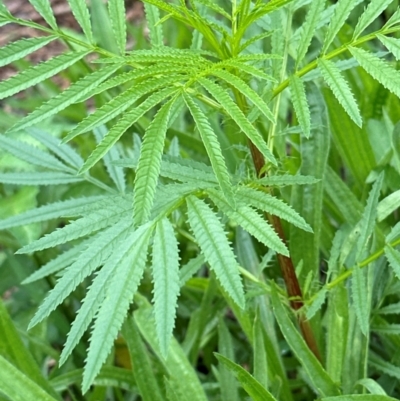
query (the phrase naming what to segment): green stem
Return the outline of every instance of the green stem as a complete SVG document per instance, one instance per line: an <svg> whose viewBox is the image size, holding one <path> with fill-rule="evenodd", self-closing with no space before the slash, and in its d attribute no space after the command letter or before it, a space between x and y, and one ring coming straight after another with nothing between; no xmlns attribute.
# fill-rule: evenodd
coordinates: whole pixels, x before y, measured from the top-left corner
<svg viewBox="0 0 400 401"><path fill-rule="evenodd" d="M331 282L326 284L323 289L329 290L335 287L344 281L353 274L354 270L356 266L348 269ZM363 268L370 264L384 254L384 248L380 249L371 255L367 258L357 264L357 268ZM308 306L315 300L319 293L317 292L305 302ZM394 247L400 244L400 238L395 241L389 244L389 246Z"/></svg>
<svg viewBox="0 0 400 401"><path fill-rule="evenodd" d="M328 53L319 58L326 60L330 60L346 52L349 46L358 46L362 44L372 40L376 38L378 34L387 35L399 31L400 27L395 27L397 28L382 29L362 37L356 40L351 41ZM318 64L318 58L313 61L295 73L296 76L301 77L305 75L311 71L317 68ZM280 83L273 91L272 98L278 96L282 91L288 87L289 83L289 78Z"/></svg>

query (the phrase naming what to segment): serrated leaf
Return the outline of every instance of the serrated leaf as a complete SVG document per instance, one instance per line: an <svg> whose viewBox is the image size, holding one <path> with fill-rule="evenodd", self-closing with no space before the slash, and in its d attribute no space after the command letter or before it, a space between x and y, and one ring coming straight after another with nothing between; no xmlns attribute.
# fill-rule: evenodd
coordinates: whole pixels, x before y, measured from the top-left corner
<svg viewBox="0 0 400 401"><path fill-rule="evenodd" d="M146 17L147 23L149 30L150 38L152 46L155 47L163 46L164 44L162 28L162 24L160 24L160 15L158 7L155 6L146 2L145 1L144 6Z"/></svg>
<svg viewBox="0 0 400 401"><path fill-rule="evenodd" d="M231 247L221 224L218 218L207 204L193 196L189 196L187 199L189 222L200 247L206 259L210 266L215 272L217 277L221 284L238 306L243 308L245 303L243 287L237 267L237 263Z"/></svg>
<svg viewBox="0 0 400 401"><path fill-rule="evenodd" d="M93 39L92 30L89 11L85 0L67 0L70 6L72 12L76 20L81 27L86 37L90 43L93 43Z"/></svg>
<svg viewBox="0 0 400 401"><path fill-rule="evenodd" d="M56 138L42 130L34 128L29 128L28 132L31 136L41 143L51 151L59 158L68 164L72 166L77 169L79 169L83 163L83 160L79 154L71 147L67 145L60 143L59 139Z"/></svg>
<svg viewBox="0 0 400 401"><path fill-rule="evenodd" d="M235 209L227 202L226 202L218 191L210 189L209 192L211 198L216 204L226 215L237 223L261 242L270 248L281 254L289 257L289 253L286 246L281 240L278 235L263 217L253 209L246 204L242 199ZM237 197L239 201L241 197Z"/></svg>
<svg viewBox="0 0 400 401"><path fill-rule="evenodd" d="M39 37L19 40L1 48L0 51L0 68L12 62L20 59L26 56L43 47L57 38L56 36L46 36L44 37Z"/></svg>
<svg viewBox="0 0 400 401"><path fill-rule="evenodd" d="M218 139L205 115L198 105L193 100L190 96L184 95L185 102L193 118L201 137L213 167L214 173L218 180L220 186L227 199L232 203L234 203L234 198L230 176L224 159Z"/></svg>
<svg viewBox="0 0 400 401"><path fill-rule="evenodd" d="M100 126L105 124L109 121L125 111L137 101L150 92L157 90L161 87L164 87L170 83L173 83L177 81L176 75L171 77L165 77L149 79L129 89L117 96L88 116L84 119L64 138L63 142L66 142L79 135ZM164 88L165 90L169 88Z"/></svg>
<svg viewBox="0 0 400 401"><path fill-rule="evenodd" d="M400 59L400 40L392 37L388 37L380 34L376 34L378 38L384 46L393 54L397 61L399 61Z"/></svg>
<svg viewBox="0 0 400 401"><path fill-rule="evenodd" d="M292 100L296 115L303 132L306 138L309 138L310 134L311 121L310 112L306 96L305 88L303 83L301 79L295 75L290 77L290 81L289 85L292 97Z"/></svg>
<svg viewBox="0 0 400 401"><path fill-rule="evenodd" d="M324 9L326 1L324 0L313 0L312 2L304 23L301 28L301 35L299 41L297 52L296 63L296 70L300 64L303 60L311 43L313 37L319 20L320 16Z"/></svg>
<svg viewBox="0 0 400 401"><path fill-rule="evenodd" d="M212 71L212 75L222 79L230 85L234 87L238 90L252 102L259 110L270 122L275 123L275 118L272 112L268 106L262 98L252 88L239 78L232 74L227 71L221 70Z"/></svg>
<svg viewBox="0 0 400 401"><path fill-rule="evenodd" d="M400 190L397 190L389 195L381 201L379 203L377 207L377 218L378 222L383 220L397 209L400 207Z"/></svg>
<svg viewBox="0 0 400 401"><path fill-rule="evenodd" d="M398 9L396 10L385 24L383 27L385 29L391 28L393 26L399 23L400 21L400 8L396 8Z"/></svg>
<svg viewBox="0 0 400 401"><path fill-rule="evenodd" d="M248 64L241 62L236 59L229 59L225 61L220 63L220 66L231 66L240 70L254 77L273 82L277 82L277 80L273 77L260 70L260 69Z"/></svg>
<svg viewBox="0 0 400 401"><path fill-rule="evenodd" d="M371 0L366 9L359 19L355 28L353 35L353 40L357 39L364 30L384 11L393 0Z"/></svg>
<svg viewBox="0 0 400 401"><path fill-rule="evenodd" d="M314 316L321 308L324 303L326 298L327 292L326 288L322 288L318 293L318 294L312 304L308 306L306 314L306 318L307 320L311 320Z"/></svg>
<svg viewBox="0 0 400 401"><path fill-rule="evenodd" d="M131 206L130 204L120 200L119 202L115 202L111 205L107 205L106 201L104 207L86 215L78 220L73 221L65 227L57 229L51 233L25 246L17 251L17 253L28 253L53 247L85 236L104 228L114 224L122 218L126 218L131 212Z"/></svg>
<svg viewBox="0 0 400 401"><path fill-rule="evenodd" d="M114 259L113 263L118 263L118 268L115 272L110 282L106 292L104 301L98 312L91 338L82 384L82 393L86 392L99 372L111 348L126 315L129 305L132 301L143 273L146 263L148 243L153 230L152 225L145 225L138 229L123 242Z"/></svg>
<svg viewBox="0 0 400 401"><path fill-rule="evenodd" d="M158 104L175 93L176 89L175 88L167 87L151 95L137 107L127 112L105 135L101 141L90 155L81 168L79 172L81 174L87 171L105 155L126 131L146 113Z"/></svg>
<svg viewBox="0 0 400 401"><path fill-rule="evenodd" d="M245 116L238 106L222 88L213 82L205 78L199 78L198 81L221 105L229 115L236 123L243 132L254 144L260 151L272 164L276 165L277 162L260 133L256 129Z"/></svg>
<svg viewBox="0 0 400 401"><path fill-rule="evenodd" d="M0 183L18 185L40 186L55 185L59 185L75 183L85 181L82 177L66 174L61 172L25 172L21 173L0 173Z"/></svg>
<svg viewBox="0 0 400 401"><path fill-rule="evenodd" d="M385 255L387 259L389 262L390 266L398 279L400 279L400 252L395 249L389 245L388 244L385 248Z"/></svg>
<svg viewBox="0 0 400 401"><path fill-rule="evenodd" d="M154 200L154 196L156 189L160 168L165 137L169 121L169 117L171 108L175 99L168 102L159 110L146 131L141 149L140 156L135 178L134 205L134 221L136 225L140 225L144 223L148 220Z"/></svg>
<svg viewBox="0 0 400 401"><path fill-rule="evenodd" d="M310 185L315 184L321 180L315 177L297 174L295 175L286 174L282 175L267 176L259 179L256 182L266 186L279 186L277 187L292 185Z"/></svg>
<svg viewBox="0 0 400 401"><path fill-rule="evenodd" d="M120 193L125 193L126 186L124 173L123 168L116 166L113 162L120 159L120 154L117 148L113 146L109 149L108 153L104 155L103 160L105 166L108 174L116 186ZM97 143L100 143L104 137L106 133L106 127L102 126L94 130L95 135Z"/></svg>
<svg viewBox="0 0 400 401"><path fill-rule="evenodd" d="M58 218L63 217L73 217L81 215L84 212L89 210L89 207L93 207L96 202L104 200L105 196L93 196L91 197L86 197L71 199L64 201L57 202L26 211L20 214L0 220L0 230L16 227Z"/></svg>
<svg viewBox="0 0 400 401"><path fill-rule="evenodd" d="M153 243L153 248L152 267L154 287L154 310L157 335L160 346L160 350L163 356L167 356L174 325L176 313L177 301L180 288L179 281L179 254L178 245L172 225L167 218L163 218L157 225L156 231Z"/></svg>
<svg viewBox="0 0 400 401"><path fill-rule="evenodd" d="M379 199L380 192L382 187L384 176L382 172L378 177L373 186L369 194L368 200L361 219L359 224L360 226L360 231L359 238L357 242L357 255L356 257L357 261L360 261L368 240L373 232L375 226L375 222L377 215L377 210Z"/></svg>
<svg viewBox="0 0 400 401"><path fill-rule="evenodd" d="M349 16L351 12L362 0L339 0L336 5L334 13L325 36L323 47L321 51L324 55L335 38Z"/></svg>
<svg viewBox="0 0 400 401"><path fill-rule="evenodd" d="M126 41L126 23L125 4L124 0L109 0L108 7L110 18L111 23L116 41L121 54L121 55L125 55Z"/></svg>
<svg viewBox="0 0 400 401"><path fill-rule="evenodd" d="M22 284L27 284L32 283L47 276L58 272L64 269L74 263L80 255L83 250L86 249L89 244L94 238L89 238L59 255L42 266L24 280L23 279Z"/></svg>
<svg viewBox="0 0 400 401"><path fill-rule="evenodd" d="M104 301L107 289L111 280L119 266L121 260L120 249L122 249L130 238L128 235L132 236L133 231L129 231L129 220L127 219L128 224L126 225L123 223L120 225L125 226L119 237L118 235L113 243L114 250L105 262L103 266L94 279L84 299L81 307L78 312L77 316L73 323L60 357L60 365L64 363L75 347L79 342L81 338Z"/></svg>
<svg viewBox="0 0 400 401"><path fill-rule="evenodd" d="M60 111L65 109L71 104L79 102L84 95L95 88L117 70L122 65L118 64L117 65L107 66L103 67L96 71L80 79L58 95L50 99L25 117L20 120L7 131L14 131L21 130L36 124L56 114Z"/></svg>
<svg viewBox="0 0 400 401"><path fill-rule="evenodd" d="M352 289L353 306L356 314L358 323L361 330L364 335L367 336L369 332L369 310L368 293L368 289L367 280L365 274L365 270L361 270L356 264L353 271L352 282L351 290Z"/></svg>
<svg viewBox="0 0 400 401"><path fill-rule="evenodd" d="M35 66L26 69L14 76L0 83L0 100L20 92L21 91L37 84L53 76L72 65L90 53L90 51L85 51L81 52L72 52L63 54L52 58Z"/></svg>
<svg viewBox="0 0 400 401"><path fill-rule="evenodd" d="M255 401L277 401L277 399L266 389L248 372L244 368L237 364L220 354L215 353L215 355L219 361L235 375L242 386L247 393Z"/></svg>
<svg viewBox="0 0 400 401"><path fill-rule="evenodd" d="M58 28L57 25L49 0L29 0L29 1L36 10L44 19L49 25L49 26L55 30L59 29Z"/></svg>
<svg viewBox="0 0 400 401"><path fill-rule="evenodd" d="M75 171L71 167L66 166L62 163L56 158L50 154L40 149L25 142L15 140L10 137L1 134L0 139L0 148L6 151L19 159L24 161L32 165L46 168L52 170L56 170L66 172L74 173Z"/></svg>
<svg viewBox="0 0 400 401"><path fill-rule="evenodd" d="M332 380L328 374L314 355L310 350L290 319L279 298L275 284L271 286L271 300L275 316L281 331L287 342L290 348L295 355L297 359L302 365L313 388L322 396L339 395L339 388Z"/></svg>
<svg viewBox="0 0 400 401"><path fill-rule="evenodd" d="M100 233L94 240L90 242L87 248L81 254L78 259L69 266L65 271L63 275L58 281L54 288L50 291L32 319L29 325L28 330L50 315L50 313L69 296L81 282L103 263L106 261L119 242L124 239L123 235L130 226L130 221L119 220L118 223Z"/></svg>
<svg viewBox="0 0 400 401"><path fill-rule="evenodd" d="M341 74L339 69L336 64L329 60L319 59L318 62L318 66L325 81L332 91L334 95L351 119L360 127L362 127L362 118L357 104L352 93L349 85L346 81Z"/></svg>
<svg viewBox="0 0 400 401"><path fill-rule="evenodd" d="M304 230L311 233L313 231L310 225L289 205L277 198L264 192L255 190L255 189L247 187L241 187L237 193L237 199L246 204L266 212L270 214L275 215Z"/></svg>
<svg viewBox="0 0 400 401"><path fill-rule="evenodd" d="M183 266L181 268L179 272L180 282L180 287L184 286L187 281L205 264L205 260L204 256L200 254L191 260Z"/></svg>

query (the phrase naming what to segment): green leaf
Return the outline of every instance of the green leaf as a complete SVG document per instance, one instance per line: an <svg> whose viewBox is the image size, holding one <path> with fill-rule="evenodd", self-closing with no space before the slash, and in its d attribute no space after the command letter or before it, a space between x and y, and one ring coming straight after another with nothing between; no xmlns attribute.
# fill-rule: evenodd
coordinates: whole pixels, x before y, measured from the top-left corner
<svg viewBox="0 0 400 401"><path fill-rule="evenodd" d="M380 221L384 220L387 217L397 209L400 207L400 190L397 190L389 195L381 201L379 203L377 207L377 220Z"/></svg>
<svg viewBox="0 0 400 401"><path fill-rule="evenodd" d="M127 343L129 351L132 367L132 371L139 390L140 395L144 401L163 401L164 399L156 379L155 372L151 363L149 352L139 333L137 326L132 316L129 315L122 329L123 336Z"/></svg>
<svg viewBox="0 0 400 401"><path fill-rule="evenodd" d="M351 119L360 127L362 126L362 118L357 104L352 93L348 83L343 77L340 72L339 68L330 60L318 59L318 66L325 81L332 91L334 95Z"/></svg>
<svg viewBox="0 0 400 401"><path fill-rule="evenodd" d="M368 293L368 287L366 275L365 270L361 270L357 264L354 268L352 278L352 289L353 305L361 331L367 337L369 333L369 315L370 305Z"/></svg>
<svg viewBox="0 0 400 401"><path fill-rule="evenodd" d="M28 253L53 247L85 236L104 228L112 225L123 218L125 218L131 211L131 206L129 202L119 200L110 205L105 203L103 208L94 211L77 220L73 221L65 227L60 228L29 244L18 250L17 253Z"/></svg>
<svg viewBox="0 0 400 401"><path fill-rule="evenodd" d="M212 72L212 76L213 75L225 81L230 85L234 87L239 91L253 103L259 110L270 122L275 123L275 118L272 112L268 106L262 98L248 85L238 77L232 74L227 71L221 70L217 70Z"/></svg>
<svg viewBox="0 0 400 401"><path fill-rule="evenodd" d="M49 0L29 0L29 1L36 10L44 19L49 25L49 26L55 30L58 30L57 24L52 10L51 5Z"/></svg>
<svg viewBox="0 0 400 401"><path fill-rule="evenodd" d="M85 118L64 138L63 142L66 142L79 135L88 131L92 130L97 127L105 124L126 110L145 95L162 87L165 87L159 92L171 89L166 87L168 83L176 82L177 78L175 74L171 77L165 77L149 79L144 82L134 86L113 98L107 103Z"/></svg>
<svg viewBox="0 0 400 401"><path fill-rule="evenodd" d="M2 230L20 226L62 217L72 217L79 216L83 213L89 211L89 207L93 208L94 204L105 199L105 196L94 196L90 197L85 197L72 199L41 206L37 208L29 210L15 216L11 216L0 221L0 230Z"/></svg>
<svg viewBox="0 0 400 401"><path fill-rule="evenodd" d="M42 167L52 170L56 170L66 172L74 173L75 171L71 168L67 166L60 162L57 158L42 150L25 142L16 140L4 135L0 135L0 148L6 151L19 159L24 161L30 164L30 165Z"/></svg>
<svg viewBox="0 0 400 401"><path fill-rule="evenodd" d="M274 313L281 331L287 342L290 348L295 355L298 361L302 364L309 381L317 392L322 396L337 395L339 394L339 390L337 386L330 377L310 350L290 319L282 304L277 292L276 286L274 284L271 288L271 299Z"/></svg>
<svg viewBox="0 0 400 401"><path fill-rule="evenodd" d="M156 188L159 175L165 137L168 126L170 113L171 108L175 99L164 104L158 112L147 129L145 134L135 178L134 205L134 221L136 225L140 225L144 223L148 220L153 205Z"/></svg>
<svg viewBox="0 0 400 401"><path fill-rule="evenodd" d="M201 267L205 264L205 260L203 255L200 254L194 258L189 260L190 261L183 266L182 266L179 272L180 281L180 285L181 287L185 285L188 280L196 273L200 270Z"/></svg>
<svg viewBox="0 0 400 401"><path fill-rule="evenodd" d="M80 177L63 173L53 172L24 172L22 173L0 173L0 183L18 185L39 186L56 185L60 185L81 182L85 179Z"/></svg>
<svg viewBox="0 0 400 401"><path fill-rule="evenodd" d="M263 191L258 191L252 188L246 187L241 187L238 191L236 196L238 200L270 214L275 215L308 232L312 232L313 231L311 227L292 207L281 200Z"/></svg>
<svg viewBox="0 0 400 401"><path fill-rule="evenodd" d="M120 156L120 153L116 147L111 147L108 153L104 155L103 161L107 171L110 177L115 184L117 188L120 193L125 193L126 186L124 173L123 168L117 166L112 162L119 160ZM104 137L106 133L106 126L102 126L94 130L97 142L100 143Z"/></svg>
<svg viewBox="0 0 400 401"><path fill-rule="evenodd" d="M198 105L193 100L190 96L184 95L185 102L193 118L206 149L212 165L215 175L216 176L220 186L228 201L234 203L234 198L230 176L225 162L217 136L213 130L205 115Z"/></svg>
<svg viewBox="0 0 400 401"><path fill-rule="evenodd" d="M297 174L296 175L284 174L285 175L280 175L266 176L257 180L256 182L261 184L265 186L274 186L281 187L295 185L310 185L318 183L320 179L315 177Z"/></svg>
<svg viewBox="0 0 400 401"><path fill-rule="evenodd" d="M27 130L31 136L41 143L56 155L60 159L74 168L79 169L83 163L83 159L81 157L73 148L69 146L64 144L60 144L59 139L57 139L53 136L39 129L33 128Z"/></svg>
<svg viewBox="0 0 400 401"><path fill-rule="evenodd" d="M378 177L373 186L368 197L367 204L364 210L363 215L360 221L360 235L357 244L357 254L356 258L359 263L362 258L363 254L369 238L373 232L375 226L375 222L377 215L377 210L381 188L383 183L384 175L382 172Z"/></svg>
<svg viewBox="0 0 400 401"><path fill-rule="evenodd" d="M290 77L290 83L289 85L292 97L292 100L296 115L301 127L304 135L308 139L310 135L310 128L311 124L310 117L310 112L306 96L305 88L303 83L301 79L295 75Z"/></svg>
<svg viewBox="0 0 400 401"><path fill-rule="evenodd" d="M157 47L164 46L164 41L162 29L162 25L160 22L160 16L159 9L155 6L146 2L145 1L144 6L146 15L147 25L149 29L150 40L153 47Z"/></svg>
<svg viewBox="0 0 400 401"><path fill-rule="evenodd" d="M153 244L152 267L154 286L154 310L157 335L160 345L160 349L163 356L167 356L174 325L176 313L177 301L180 288L179 279L179 253L178 246L173 227L167 218L163 218L157 225L156 231Z"/></svg>
<svg viewBox="0 0 400 401"><path fill-rule="evenodd" d="M189 196L187 199L189 222L200 247L206 259L210 266L215 272L217 277L221 284L238 306L244 308L245 302L243 288L234 254L221 224L218 218L207 204L193 196Z"/></svg>
<svg viewBox="0 0 400 401"><path fill-rule="evenodd" d="M238 401L238 392L237 383L234 376L225 365L220 362L218 366L219 374L219 379L221 390L221 401ZM234 349L233 344L232 337L227 326L221 317L218 324L218 349L221 354L226 357L230 359L234 359Z"/></svg>
<svg viewBox="0 0 400 401"><path fill-rule="evenodd" d="M369 378L365 378L358 381L357 384L359 384L365 387L371 394L382 395L386 395L386 394L385 390L381 387L381 385L377 383L374 379Z"/></svg>
<svg viewBox="0 0 400 401"><path fill-rule="evenodd" d="M267 159L276 166L276 160L275 158L269 149L266 143L261 135L245 116L238 106L231 98L226 91L225 91L219 86L213 82L205 78L199 78L198 81L221 105L227 113L235 122L243 132L254 144Z"/></svg>
<svg viewBox="0 0 400 401"><path fill-rule="evenodd" d="M353 40L357 39L364 30L384 11L393 0L371 0L366 9L359 19L354 31L353 36Z"/></svg>
<svg viewBox="0 0 400 401"><path fill-rule="evenodd" d="M90 43L94 43L93 38L89 11L85 0L68 0L71 10L76 20L81 27L86 37Z"/></svg>
<svg viewBox="0 0 400 401"><path fill-rule="evenodd" d="M347 395L331 397L326 397L321 399L321 401L396 401L396 399L388 396L383 395L361 394L357 394L355 395Z"/></svg>
<svg viewBox="0 0 400 401"><path fill-rule="evenodd" d="M93 238L89 238L59 255L42 266L24 280L23 279L22 284L29 284L41 279L51 274L56 273L64 269L69 266L77 260L83 250L85 250Z"/></svg>
<svg viewBox="0 0 400 401"><path fill-rule="evenodd" d="M108 5L110 19L116 41L121 54L121 55L125 55L126 41L126 22L125 5L124 0L109 0Z"/></svg>
<svg viewBox="0 0 400 401"><path fill-rule="evenodd" d="M296 61L296 70L298 67L305 57L305 56L310 45L315 32L320 16L324 9L326 1L324 0L313 0L312 2L304 23L301 27L301 35L298 44L297 54Z"/></svg>
<svg viewBox="0 0 400 401"><path fill-rule="evenodd" d="M175 393L179 396L179 401L207 401L207 397L196 373L179 343L173 337L171 342L168 355L166 359L163 358L159 348L154 321L154 313L147 300L137 293L136 300L139 305L139 309L134 312L134 317L142 336L150 346L162 364L162 367L166 373L173 388Z"/></svg>
<svg viewBox="0 0 400 401"><path fill-rule="evenodd" d="M225 366L235 375L247 394L251 396L254 401L277 401L275 397L266 389L249 373L243 368L222 355L217 353L214 353L218 360Z"/></svg>
<svg viewBox="0 0 400 401"><path fill-rule="evenodd" d="M362 0L339 0L336 5L334 13L325 36L323 47L321 51L324 55L335 38L349 16L351 12Z"/></svg>
<svg viewBox="0 0 400 401"><path fill-rule="evenodd" d="M43 37L39 37L27 39L22 39L5 46L0 49L0 68L14 61L18 60L35 51L43 47L57 38L56 36L47 36Z"/></svg>
<svg viewBox="0 0 400 401"><path fill-rule="evenodd" d="M311 320L314 316L321 308L325 301L327 295L327 291L324 287L318 294L312 304L308 306L307 310L306 315L307 320Z"/></svg>
<svg viewBox="0 0 400 401"><path fill-rule="evenodd" d="M30 323L28 329L30 329L44 319L75 290L76 287L97 268L106 261L115 248L116 244L124 238L123 235L131 224L121 221L104 231L95 238L82 253L77 260L73 263L64 271L62 276L52 290L48 294L44 301L40 306Z"/></svg>
<svg viewBox="0 0 400 401"><path fill-rule="evenodd" d="M173 88L167 87L151 95L137 107L125 113L121 119L107 132L101 141L90 155L81 168L79 172L81 174L86 172L92 167L106 154L125 132L147 112L161 102L175 93L177 89Z"/></svg>
<svg viewBox="0 0 400 401"><path fill-rule="evenodd" d="M400 59L400 43L399 39L384 36L380 34L376 34L378 38L384 46L394 55L397 61L399 61Z"/></svg>
<svg viewBox="0 0 400 401"><path fill-rule="evenodd" d="M54 115L63 110L72 104L80 101L81 97L95 88L117 70L122 65L118 64L116 65L106 66L80 79L76 82L70 85L70 87L46 102L25 117L20 120L7 131L17 131L36 124Z"/></svg>
<svg viewBox="0 0 400 401"><path fill-rule="evenodd" d="M1 333L0 340L0 355L6 358L18 369L20 373L26 375L25 378L31 380L44 389L50 394L56 396L54 391L43 376L43 375L32 354L28 351L19 334L2 300L0 300L0 329ZM22 398L18 398L18 400L25 400ZM0 387L3 391L3 387L0 384ZM13 379L10 383L14 383ZM1 382L4 377L0 380Z"/></svg>
<svg viewBox="0 0 400 401"><path fill-rule="evenodd" d="M360 65L368 73L375 79L391 92L395 94L398 97L400 97L400 72L396 70L387 63L383 61L376 56L371 53L359 48L349 47L349 50L354 57Z"/></svg>
<svg viewBox="0 0 400 401"><path fill-rule="evenodd" d="M390 266L398 279L400 279L400 252L393 248L389 245L388 244L385 248L385 255L390 265Z"/></svg>
<svg viewBox="0 0 400 401"><path fill-rule="evenodd" d="M132 301L143 273L146 263L148 243L154 227L148 224L139 228L122 243L113 259L114 265L118 264L118 268L115 272L110 281L105 295L105 299L98 312L91 338L82 384L82 392L85 393L93 382L111 349L113 342L116 337L128 310L129 305Z"/></svg>
<svg viewBox="0 0 400 401"><path fill-rule="evenodd" d="M21 372L16 368L2 356L0 354L0 386L2 393L6 395L12 401L29 400L54 401L58 400L51 396L28 377Z"/></svg>
<svg viewBox="0 0 400 401"><path fill-rule="evenodd" d="M83 51L81 52L72 52L59 55L37 65L26 69L14 76L0 83L0 100L20 92L21 91L37 84L53 76L72 65L90 53L89 51Z"/></svg>
<svg viewBox="0 0 400 401"><path fill-rule="evenodd" d="M287 248L278 235L264 218L242 200L235 209L227 202L223 199L218 191L209 189L210 197L223 212L261 242L275 251L289 257L289 253Z"/></svg>

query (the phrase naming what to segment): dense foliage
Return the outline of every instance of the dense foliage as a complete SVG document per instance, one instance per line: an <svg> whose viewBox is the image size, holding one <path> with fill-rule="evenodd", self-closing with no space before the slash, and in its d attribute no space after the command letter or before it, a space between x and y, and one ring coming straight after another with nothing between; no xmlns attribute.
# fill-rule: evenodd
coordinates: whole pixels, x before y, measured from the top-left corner
<svg viewBox="0 0 400 401"><path fill-rule="evenodd" d="M382 401L400 398L400 315L400 223L396 224L400 202L400 75L395 66L400 57L400 10L394 0L294 0L144 1L146 30L126 23L124 0L93 1L67 0L81 32L59 29L48 0L28 0L45 21L41 24L15 17L0 2L0 26L12 23L36 29L41 35L12 42L0 49L0 66L12 64L21 71L0 83L1 106L0 291L0 400L101 400L186 401L293 400ZM22 59L54 41L64 42L66 51L34 66ZM50 79L58 74L71 83L66 90Z"/></svg>

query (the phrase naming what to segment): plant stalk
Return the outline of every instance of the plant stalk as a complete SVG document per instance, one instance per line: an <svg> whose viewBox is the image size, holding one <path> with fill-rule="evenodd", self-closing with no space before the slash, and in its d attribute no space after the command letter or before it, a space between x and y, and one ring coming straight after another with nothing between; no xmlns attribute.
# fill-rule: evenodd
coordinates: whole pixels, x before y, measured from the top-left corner
<svg viewBox="0 0 400 401"><path fill-rule="evenodd" d="M299 311L304 306L302 293L298 279L296 275L294 265L291 258L278 253L277 256L280 267L290 301L291 308L295 311ZM305 317L304 313L300 312L296 314L302 335L309 348L320 362L322 361L316 340L309 321ZM265 163L264 157L251 141L249 144L255 168L258 176L263 176L262 169ZM272 225L282 241L286 246L287 243L280 218L277 216L266 214L266 218Z"/></svg>

